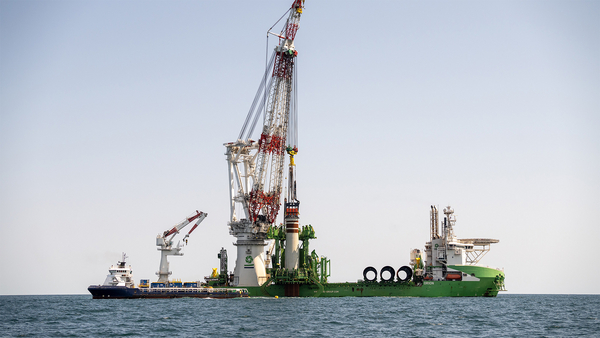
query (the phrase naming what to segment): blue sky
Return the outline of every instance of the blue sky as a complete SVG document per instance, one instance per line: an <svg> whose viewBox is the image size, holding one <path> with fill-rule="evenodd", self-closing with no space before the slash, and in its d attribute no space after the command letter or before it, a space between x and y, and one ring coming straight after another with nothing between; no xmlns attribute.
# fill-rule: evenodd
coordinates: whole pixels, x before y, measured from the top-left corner
<svg viewBox="0 0 600 338"><path fill-rule="evenodd" d="M509 293L597 293L595 282L600 276L594 264L600 225L595 211L600 203L600 5L593 1L307 1L297 37L299 86L299 117L298 192L301 203L301 224L313 224L318 238L310 246L332 260L332 281L355 281L366 266L406 265L411 248L422 248L429 235L429 205L454 206L457 218L456 235L465 238L499 238L481 264L505 269ZM0 253L7 262L0 285L0 294L85 293L88 285L102 283L108 267L127 251L137 279L154 277L160 259L153 238L197 209L210 214L193 235L183 257L170 258L174 278L199 280L218 265L217 254L221 246L229 250L231 270L235 250L226 225L228 214L227 172L223 144L236 139L264 70L267 30L287 9L292 1L224 2L200 1L0 1L0 225L4 238Z"/></svg>

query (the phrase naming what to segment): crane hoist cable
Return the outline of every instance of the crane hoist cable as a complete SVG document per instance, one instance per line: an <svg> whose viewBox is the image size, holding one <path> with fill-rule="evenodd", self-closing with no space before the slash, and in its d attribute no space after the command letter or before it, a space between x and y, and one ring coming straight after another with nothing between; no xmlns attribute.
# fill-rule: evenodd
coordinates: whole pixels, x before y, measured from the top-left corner
<svg viewBox="0 0 600 338"><path fill-rule="evenodd" d="M264 73L264 76L260 83L254 99L250 108L247 116L240 132L238 139L248 140L253 132L259 118L264 107L264 102L263 98L265 89L267 89L270 89L272 82L272 77L268 77L269 70L272 68L275 58L276 54L273 53ZM251 127L246 134L246 130L251 119L252 119ZM265 88L265 84L267 81L267 77L269 81ZM261 102L257 109L256 105L260 102ZM254 119L251 118L254 116ZM246 136L244 137L245 132Z"/></svg>

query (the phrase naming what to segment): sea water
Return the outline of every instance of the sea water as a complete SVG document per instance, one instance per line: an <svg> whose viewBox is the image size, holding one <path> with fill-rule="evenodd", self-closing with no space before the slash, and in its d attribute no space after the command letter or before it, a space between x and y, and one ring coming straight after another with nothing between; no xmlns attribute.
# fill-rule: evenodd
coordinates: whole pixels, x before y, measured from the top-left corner
<svg viewBox="0 0 600 338"><path fill-rule="evenodd" d="M196 337L435 337L555 337L600 336L600 295L522 295L502 294L495 298L408 298L386 297L356 298L277 298L215 299L184 298L180 299L92 299L91 295L10 296L0 296L0 336L15 337L149 337L153 336Z"/></svg>

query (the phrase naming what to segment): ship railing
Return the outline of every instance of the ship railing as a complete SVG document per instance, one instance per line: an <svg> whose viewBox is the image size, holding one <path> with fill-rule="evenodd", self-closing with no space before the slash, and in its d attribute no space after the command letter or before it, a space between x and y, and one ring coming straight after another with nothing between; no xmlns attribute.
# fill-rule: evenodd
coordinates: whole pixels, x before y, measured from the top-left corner
<svg viewBox="0 0 600 338"><path fill-rule="evenodd" d="M243 288L216 288L194 287L189 287L185 288L177 287L162 287L160 288L144 288L139 291L147 293L158 292L198 292L217 293L221 292L225 293L238 292L247 290Z"/></svg>

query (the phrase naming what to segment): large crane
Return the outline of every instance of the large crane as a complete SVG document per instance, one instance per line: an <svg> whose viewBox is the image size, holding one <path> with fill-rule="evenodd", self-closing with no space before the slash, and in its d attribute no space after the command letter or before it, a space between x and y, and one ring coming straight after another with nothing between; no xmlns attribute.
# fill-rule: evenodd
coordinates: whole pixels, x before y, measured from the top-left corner
<svg viewBox="0 0 600 338"><path fill-rule="evenodd" d="M169 263L166 256L173 255L180 256L184 254L180 252L182 248L181 242L178 242L177 246L173 246L173 239L182 229L195 220L197 220L195 224L183 238L184 243L186 244L189 236L206 217L209 214L202 212L196 211L196 213L189 216L185 219L171 228L157 235L156 244L158 246L157 250L161 251L161 259L158 273L158 283L168 283L168 278L171 273L169 270Z"/></svg>
<svg viewBox="0 0 600 338"><path fill-rule="evenodd" d="M287 15L287 19L279 35L271 31L276 24L266 33L278 37L278 42L267 65L264 76L236 142L225 143L229 174L230 202L230 219L228 224L232 235L236 237L237 255L233 285L254 286L261 285L267 278L263 255L267 231L276 221L281 204L282 185L285 162L286 149L292 149L297 153L297 112L295 64L298 53L295 48L294 43L304 5L304 0L294 0L291 7L282 18ZM263 116L263 123L258 142L251 138L260 116Z"/></svg>

